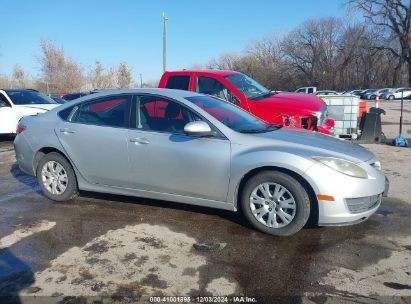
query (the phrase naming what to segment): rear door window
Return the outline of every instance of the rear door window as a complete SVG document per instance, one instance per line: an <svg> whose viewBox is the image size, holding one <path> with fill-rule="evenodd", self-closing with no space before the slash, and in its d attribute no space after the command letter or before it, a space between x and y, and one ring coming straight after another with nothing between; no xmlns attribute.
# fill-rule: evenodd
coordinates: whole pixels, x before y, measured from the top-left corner
<svg viewBox="0 0 411 304"><path fill-rule="evenodd" d="M171 89L185 90L189 90L190 76L170 76L167 81L166 86L166 88Z"/></svg>
<svg viewBox="0 0 411 304"><path fill-rule="evenodd" d="M128 127L131 100L132 96L130 95L124 95L120 96L116 96L111 96L89 101L82 103L78 109L73 114L73 110L67 115L71 118L70 121L75 122L102 126L119 127Z"/></svg>

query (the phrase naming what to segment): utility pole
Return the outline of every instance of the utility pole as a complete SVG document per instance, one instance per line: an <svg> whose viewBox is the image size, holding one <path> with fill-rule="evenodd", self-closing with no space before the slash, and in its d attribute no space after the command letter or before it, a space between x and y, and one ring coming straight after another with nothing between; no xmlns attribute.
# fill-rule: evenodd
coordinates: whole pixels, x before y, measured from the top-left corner
<svg viewBox="0 0 411 304"><path fill-rule="evenodd" d="M167 32L166 34L167 26L167 22L168 18L166 16L164 12L163 13L163 74L166 70L166 38Z"/></svg>
<svg viewBox="0 0 411 304"><path fill-rule="evenodd" d="M143 86L142 73L140 73L140 86L142 89Z"/></svg>

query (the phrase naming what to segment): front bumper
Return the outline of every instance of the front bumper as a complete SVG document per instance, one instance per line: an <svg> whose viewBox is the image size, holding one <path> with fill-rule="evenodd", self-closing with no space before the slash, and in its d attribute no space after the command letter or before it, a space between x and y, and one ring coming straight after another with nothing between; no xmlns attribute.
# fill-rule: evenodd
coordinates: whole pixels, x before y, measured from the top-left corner
<svg viewBox="0 0 411 304"><path fill-rule="evenodd" d="M381 203L382 197L387 195L388 191L389 183L383 172L372 167L366 163L360 165L367 170L370 178L366 179L355 178L340 173L321 164L315 165L308 170L305 175L307 179L315 183L316 187L315 191L317 195L320 194L332 196L334 201L322 200L318 200L318 226L339 226L356 224L365 220L377 211Z"/></svg>

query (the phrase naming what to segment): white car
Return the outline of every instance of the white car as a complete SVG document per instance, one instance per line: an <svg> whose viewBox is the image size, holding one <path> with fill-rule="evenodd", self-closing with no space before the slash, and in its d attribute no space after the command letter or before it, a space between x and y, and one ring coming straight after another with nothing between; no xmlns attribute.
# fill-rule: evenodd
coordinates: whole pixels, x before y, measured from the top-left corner
<svg viewBox="0 0 411 304"><path fill-rule="evenodd" d="M391 100L405 98L410 96L411 94L411 88L400 88L398 89L397 89L392 92L385 93L383 96L384 99ZM380 97L382 100L381 96Z"/></svg>
<svg viewBox="0 0 411 304"><path fill-rule="evenodd" d="M0 89L0 134L15 134L19 120L24 116L35 115L39 113L43 113L60 105L54 101L54 100L35 90L29 89Z"/></svg>

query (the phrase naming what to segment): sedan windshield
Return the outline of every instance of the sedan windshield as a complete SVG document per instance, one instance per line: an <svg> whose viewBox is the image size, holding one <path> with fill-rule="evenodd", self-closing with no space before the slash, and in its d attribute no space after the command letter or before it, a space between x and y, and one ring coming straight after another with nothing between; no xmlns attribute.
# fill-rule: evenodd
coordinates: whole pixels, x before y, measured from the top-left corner
<svg viewBox="0 0 411 304"><path fill-rule="evenodd" d="M280 128L282 126L266 123L261 120L238 107L214 97L208 96L194 96L185 98L197 106L206 111L206 112L225 125L235 131L243 133L259 133L272 131Z"/></svg>
<svg viewBox="0 0 411 304"><path fill-rule="evenodd" d="M45 95L37 91L25 90L8 90L7 93L10 98L15 105L20 105L41 104L56 104L56 102L52 99Z"/></svg>
<svg viewBox="0 0 411 304"><path fill-rule="evenodd" d="M268 89L251 78L241 73L236 73L223 77L228 81L235 87L244 94L246 98L252 99L265 96L265 97L272 94Z"/></svg>

